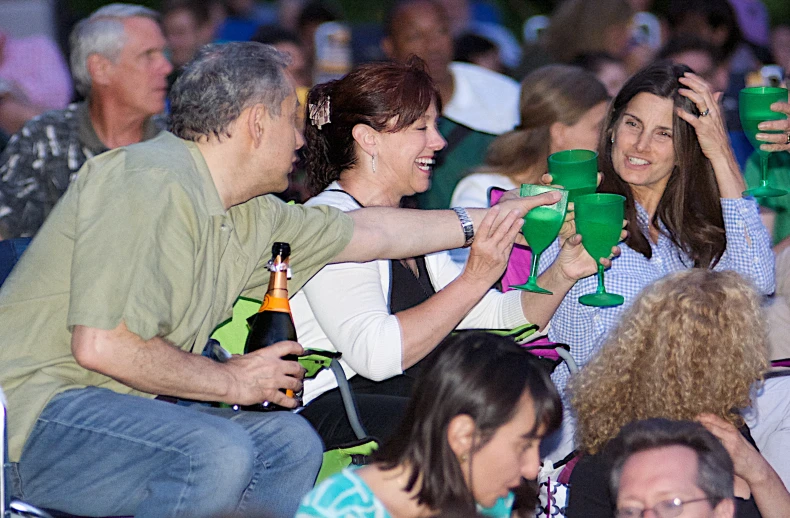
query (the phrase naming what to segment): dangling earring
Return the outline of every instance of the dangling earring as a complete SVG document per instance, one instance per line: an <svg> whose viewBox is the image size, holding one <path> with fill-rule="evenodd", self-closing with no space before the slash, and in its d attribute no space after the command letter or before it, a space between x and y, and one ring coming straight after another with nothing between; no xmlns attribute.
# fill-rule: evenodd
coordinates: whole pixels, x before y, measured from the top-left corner
<svg viewBox="0 0 790 518"><path fill-rule="evenodd" d="M610 141L613 145L614 143L614 139L613 134L610 138Z"/></svg>
<svg viewBox="0 0 790 518"><path fill-rule="evenodd" d="M468 458L468 454L466 453L464 453L460 455L459 460L462 464L463 463L467 462Z"/></svg>
<svg viewBox="0 0 790 518"><path fill-rule="evenodd" d="M374 155L372 155L372 170L373 174L376 174L376 156Z"/></svg>

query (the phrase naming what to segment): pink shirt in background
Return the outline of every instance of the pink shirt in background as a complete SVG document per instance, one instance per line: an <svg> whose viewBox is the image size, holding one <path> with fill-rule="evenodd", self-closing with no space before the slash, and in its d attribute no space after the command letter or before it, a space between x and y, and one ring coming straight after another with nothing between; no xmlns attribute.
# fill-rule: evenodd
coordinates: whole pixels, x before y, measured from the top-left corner
<svg viewBox="0 0 790 518"><path fill-rule="evenodd" d="M66 107L72 98L72 80L64 59L59 49L49 38L40 35L21 38L13 38L8 35L0 64L0 77L13 82L20 90L26 94L30 103L49 109L61 109Z"/></svg>

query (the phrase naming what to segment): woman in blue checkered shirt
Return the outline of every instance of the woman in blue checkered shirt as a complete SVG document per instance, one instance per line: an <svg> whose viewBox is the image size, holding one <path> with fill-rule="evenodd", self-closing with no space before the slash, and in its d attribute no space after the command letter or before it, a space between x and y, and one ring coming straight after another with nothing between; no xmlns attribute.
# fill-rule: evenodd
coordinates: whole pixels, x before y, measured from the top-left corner
<svg viewBox="0 0 790 518"><path fill-rule="evenodd" d="M627 239L621 245L622 252L606 275L607 290L625 296L624 306L601 308L583 306L578 301L579 296L596 291L596 278L590 277L579 281L564 299L552 320L549 336L552 340L570 345L572 354L580 366L585 365L601 346L609 330L617 324L624 310L642 289L653 281L675 271L696 267L736 271L752 281L763 295L774 291L774 261L770 238L762 224L755 201L741 197L746 187L728 140L723 114L718 103L721 94L713 92L708 84L684 65L657 63L637 72L624 86L610 106L601 136L599 163L604 176L599 191L621 194L626 198ZM551 459L559 459L572 450L572 421L568 413L561 435L546 452ZM570 372L561 365L552 376L562 393ZM541 257L541 265L549 266L556 256L557 244Z"/></svg>

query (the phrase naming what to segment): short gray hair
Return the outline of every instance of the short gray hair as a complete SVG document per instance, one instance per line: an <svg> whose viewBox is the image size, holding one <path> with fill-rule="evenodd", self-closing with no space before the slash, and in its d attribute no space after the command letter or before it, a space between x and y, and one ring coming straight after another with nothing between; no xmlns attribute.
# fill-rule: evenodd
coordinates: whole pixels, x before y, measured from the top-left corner
<svg viewBox="0 0 790 518"><path fill-rule="evenodd" d="M151 19L159 23L159 14L155 11L143 6L130 4L114 3L100 8L84 19L77 23L70 35L70 63L76 89L82 95L87 97L90 93L92 81L88 71L87 60L92 54L99 54L115 62L119 56L126 41L126 35L124 30L123 21L129 18L142 17Z"/></svg>
<svg viewBox="0 0 790 518"><path fill-rule="evenodd" d="M281 116L281 104L294 90L285 73L289 60L288 56L271 46L255 42L230 42L221 44L211 44L204 46L186 67L173 86L170 96L170 131L180 138L196 141L213 136L219 139L230 136L229 127L245 109L256 104L263 104L272 117Z"/></svg>
<svg viewBox="0 0 790 518"><path fill-rule="evenodd" d="M652 418L630 423L624 426L616 437L604 448L604 454L613 459L610 475L610 492L616 502L623 468L627 460L634 454L649 450L671 446L684 446L694 451L697 458L697 486L703 491L713 508L723 500L734 498L733 483L734 472L732 461L727 451L718 439L699 423L687 421L678 421L661 418Z"/></svg>

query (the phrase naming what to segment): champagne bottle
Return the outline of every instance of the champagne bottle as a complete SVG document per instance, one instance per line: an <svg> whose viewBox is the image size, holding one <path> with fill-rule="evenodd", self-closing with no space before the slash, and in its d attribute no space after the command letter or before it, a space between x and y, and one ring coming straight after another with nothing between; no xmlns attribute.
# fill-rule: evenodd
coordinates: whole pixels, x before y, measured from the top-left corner
<svg viewBox="0 0 790 518"><path fill-rule="evenodd" d="M285 340L296 341L296 333L288 298L287 281L290 272L289 265L290 248L289 243L275 242L272 247L272 257L267 266L270 272L270 279L266 295L258 312L247 319L250 329L245 345L244 353L246 354ZM266 401L260 404L244 408L248 410L266 411L275 410L290 410L284 407ZM297 360L296 355L287 355L283 359L293 361ZM283 390L290 397L294 397L293 390Z"/></svg>

